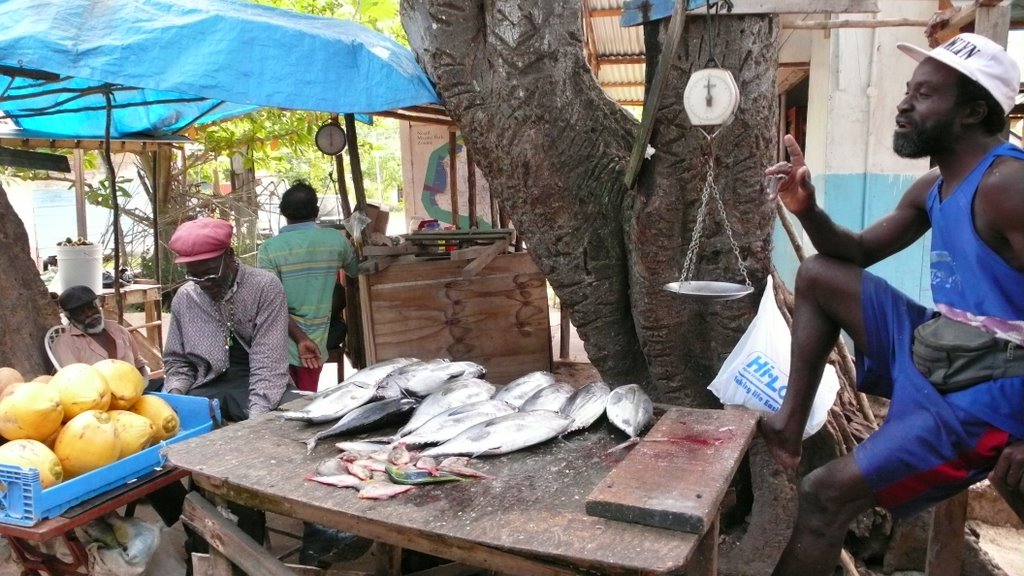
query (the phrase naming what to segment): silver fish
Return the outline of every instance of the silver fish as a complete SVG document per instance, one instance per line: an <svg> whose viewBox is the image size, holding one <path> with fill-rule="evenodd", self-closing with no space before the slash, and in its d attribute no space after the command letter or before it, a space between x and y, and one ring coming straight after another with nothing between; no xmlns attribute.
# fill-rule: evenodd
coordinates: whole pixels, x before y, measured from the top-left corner
<svg viewBox="0 0 1024 576"><path fill-rule="evenodd" d="M400 394L410 394L405 391L404 387L413 377L422 372L427 372L445 367L450 364L450 360L446 359L432 359L430 360L418 360L404 365L390 373L381 380L381 384L390 390L397 388Z"/></svg>
<svg viewBox="0 0 1024 576"><path fill-rule="evenodd" d="M313 400L324 396L342 386L356 382L367 384L378 384L387 376L392 372L410 363L419 361L415 358L405 358L404 357L380 361L357 371L340 383L320 391L310 396Z"/></svg>
<svg viewBox="0 0 1024 576"><path fill-rule="evenodd" d="M445 385L432 394L423 399L420 405L413 413L408 423L397 432L397 437L402 437L411 433L435 416L454 407L491 398L495 390L494 386L485 380L471 378L453 381Z"/></svg>
<svg viewBox="0 0 1024 576"><path fill-rule="evenodd" d="M570 418L553 411L535 410L504 415L471 427L444 443L421 452L421 456L434 457L440 455L491 455L504 454L544 442L564 432L572 422Z"/></svg>
<svg viewBox="0 0 1024 576"><path fill-rule="evenodd" d="M383 500L399 494L413 490L415 487L411 485L399 485L384 481L377 481L367 482L358 494L358 498Z"/></svg>
<svg viewBox="0 0 1024 576"><path fill-rule="evenodd" d="M335 387L332 392L315 399L300 410L281 413L283 418L289 420L297 420L312 423L321 423L339 419L346 414L373 399L377 388L377 382L373 384L355 381Z"/></svg>
<svg viewBox="0 0 1024 576"><path fill-rule="evenodd" d="M469 427L502 415L509 414L516 411L515 407L505 401L494 399L489 399L454 407L436 415L410 434L403 437L402 441L409 445L437 444L447 441Z"/></svg>
<svg viewBox="0 0 1024 576"><path fill-rule="evenodd" d="M575 391L564 404L560 410L561 413L573 419L572 423L565 432L570 432L586 428L595 422L605 412L609 396L611 391L607 385L599 381L587 384Z"/></svg>
<svg viewBox="0 0 1024 576"><path fill-rule="evenodd" d="M358 432L385 425L410 412L419 404L418 400L407 398L395 398L397 399L382 400L359 406L346 414L330 428L319 432L310 438L304 441L307 447L307 454L311 453L321 439L333 436Z"/></svg>
<svg viewBox="0 0 1024 576"><path fill-rule="evenodd" d="M306 477L306 480L312 481L331 486L346 488L361 488L365 483L365 481L357 477L347 473L324 476L311 475Z"/></svg>
<svg viewBox="0 0 1024 576"><path fill-rule="evenodd" d="M504 386L495 394L494 398L498 400L502 400L516 407L521 407L524 402L532 395L539 390L556 382L554 375L546 371L536 371L525 375L510 382Z"/></svg>
<svg viewBox="0 0 1024 576"><path fill-rule="evenodd" d="M342 441L335 444L342 452L350 452L362 455L366 455L387 450L388 448L386 444L363 441Z"/></svg>
<svg viewBox="0 0 1024 576"><path fill-rule="evenodd" d="M541 388L528 398L520 407L520 411L542 410L559 411L568 399L575 391L571 385L561 382L556 383Z"/></svg>
<svg viewBox="0 0 1024 576"><path fill-rule="evenodd" d="M420 370L411 375L405 382L398 382L406 394L421 397L425 397L437 391L450 381L467 378L475 378L485 373L485 369L478 364L471 362L454 362L435 360L437 363L424 370Z"/></svg>
<svg viewBox="0 0 1024 576"><path fill-rule="evenodd" d="M313 474L320 477L337 475L348 472L344 462L341 458L334 456L325 459L319 462L315 468Z"/></svg>
<svg viewBox="0 0 1024 576"><path fill-rule="evenodd" d="M651 400L638 384L630 384L615 388L609 395L606 408L607 417L611 423L634 439L639 438L639 434L653 422L653 405Z"/></svg>

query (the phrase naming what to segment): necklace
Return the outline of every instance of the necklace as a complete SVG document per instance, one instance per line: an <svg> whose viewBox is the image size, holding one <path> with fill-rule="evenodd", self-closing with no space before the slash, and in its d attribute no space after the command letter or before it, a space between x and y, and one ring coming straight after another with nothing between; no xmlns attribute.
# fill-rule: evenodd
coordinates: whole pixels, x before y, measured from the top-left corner
<svg viewBox="0 0 1024 576"><path fill-rule="evenodd" d="M224 348L228 350L234 341L233 321L234 319L234 300L232 298L227 300L227 318L224 314L225 302L223 301L219 303L217 308L219 320L221 321L224 335Z"/></svg>

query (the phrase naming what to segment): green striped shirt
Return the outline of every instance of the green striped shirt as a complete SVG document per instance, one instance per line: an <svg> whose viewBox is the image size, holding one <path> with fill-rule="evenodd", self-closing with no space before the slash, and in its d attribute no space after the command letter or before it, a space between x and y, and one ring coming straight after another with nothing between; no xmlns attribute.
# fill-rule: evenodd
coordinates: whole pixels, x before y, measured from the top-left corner
<svg viewBox="0 0 1024 576"><path fill-rule="evenodd" d="M258 250L257 267L271 271L277 275L284 287L290 316L310 339L318 344L323 360L327 357L326 342L329 328L333 289L338 280L338 270L343 268L349 276L355 277L358 273L358 261L353 248L341 231L317 226L314 222L302 222L282 227L278 235L265 241ZM298 356L297 345L289 338L289 356L291 365L301 365Z"/></svg>

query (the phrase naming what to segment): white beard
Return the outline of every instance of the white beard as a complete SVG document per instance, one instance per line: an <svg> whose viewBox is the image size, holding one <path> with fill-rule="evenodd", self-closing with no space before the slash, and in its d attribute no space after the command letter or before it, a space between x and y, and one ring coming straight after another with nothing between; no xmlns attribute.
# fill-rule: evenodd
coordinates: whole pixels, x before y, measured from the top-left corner
<svg viewBox="0 0 1024 576"><path fill-rule="evenodd" d="M93 335L101 333L105 328L105 319L102 315L98 315L98 322L93 322L93 318L90 318L88 323L80 323L69 319L70 324L79 330L86 334Z"/></svg>

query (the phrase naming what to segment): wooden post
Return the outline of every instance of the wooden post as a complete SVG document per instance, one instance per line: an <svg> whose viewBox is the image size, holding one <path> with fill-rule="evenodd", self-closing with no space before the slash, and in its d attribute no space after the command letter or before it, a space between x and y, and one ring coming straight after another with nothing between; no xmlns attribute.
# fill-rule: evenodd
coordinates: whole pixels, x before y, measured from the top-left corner
<svg viewBox="0 0 1024 576"><path fill-rule="evenodd" d="M966 520L969 492L965 490L959 494L934 506L929 535L925 571L926 576L957 576L961 574L964 543L964 528Z"/></svg>
<svg viewBox="0 0 1024 576"><path fill-rule="evenodd" d="M346 351L354 368L360 369L366 366L366 359L364 347L364 330L362 320L361 303L358 278L346 278L346 300L345 317L348 330L346 340ZM366 214L366 199L360 160L358 150L358 142L355 119L353 114L345 114L345 124L348 150L354 190L356 198L356 210ZM368 225L355 240L358 253L361 255L362 246L367 244L369 233Z"/></svg>
<svg viewBox="0 0 1024 576"><path fill-rule="evenodd" d="M366 214L366 200L360 159L358 149L358 140L355 121L354 114L345 114L345 124L347 143L347 147L352 175L353 184L356 200L356 209ZM365 239L369 232L365 228L363 238Z"/></svg>
<svg viewBox="0 0 1024 576"><path fill-rule="evenodd" d="M561 360L567 360L570 356L571 320L569 311L565 306L565 302L559 299L560 305L559 309L560 313L560 329L559 352L559 356Z"/></svg>
<svg viewBox="0 0 1024 576"><path fill-rule="evenodd" d="M467 181L468 195L469 227L473 229L479 228L478 216L477 197L475 174L475 165L473 155L469 147L465 146L467 162Z"/></svg>
<svg viewBox="0 0 1024 576"><path fill-rule="evenodd" d="M457 133L454 127L449 129L449 143L448 147L449 157L449 185L451 205L452 223L456 229L460 229L459 222L459 202L458 189L457 166Z"/></svg>
<svg viewBox="0 0 1024 576"><path fill-rule="evenodd" d="M237 526L222 516L213 505L196 492L191 492L186 497L182 513L182 522L203 537L210 545L210 558L216 569L222 569L224 564L219 555L224 556L250 576L294 576L294 574L261 545L256 543ZM213 572L219 576L221 572Z"/></svg>
<svg viewBox="0 0 1024 576"><path fill-rule="evenodd" d="M337 192L340 198L343 217L347 219L352 213L352 207L347 192L347 185L345 181L345 172L343 156L338 153L334 158L338 184L338 188Z"/></svg>
<svg viewBox="0 0 1024 576"><path fill-rule="evenodd" d="M77 230L78 236L82 238L88 239L85 192L84 181L84 154L83 150L77 148L73 150L74 167L73 165L74 175L75 199Z"/></svg>

